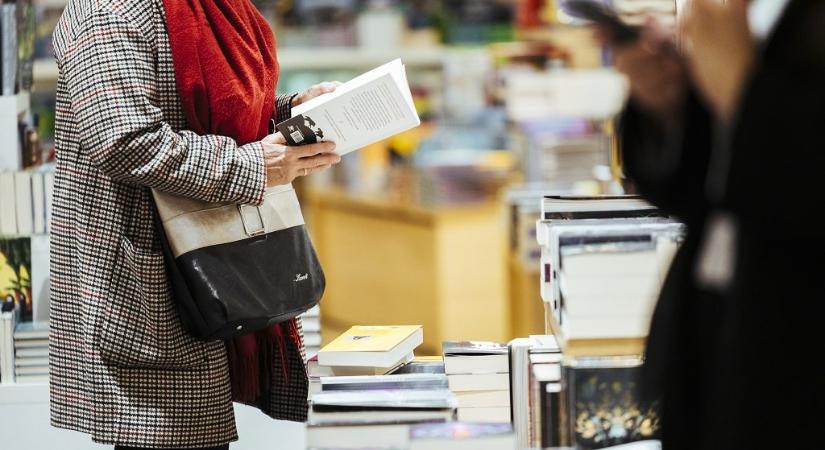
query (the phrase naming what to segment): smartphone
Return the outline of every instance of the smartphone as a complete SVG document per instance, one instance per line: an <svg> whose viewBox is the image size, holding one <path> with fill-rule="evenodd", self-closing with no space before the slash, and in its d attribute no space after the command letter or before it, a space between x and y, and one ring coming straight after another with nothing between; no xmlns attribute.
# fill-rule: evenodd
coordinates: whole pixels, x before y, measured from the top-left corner
<svg viewBox="0 0 825 450"><path fill-rule="evenodd" d="M612 35L613 41L617 44L628 44L636 41L639 37L639 29L622 21L614 9L602 2L597 0L566 0L562 2L562 10L572 17L589 21L594 23L599 26L604 28Z"/></svg>

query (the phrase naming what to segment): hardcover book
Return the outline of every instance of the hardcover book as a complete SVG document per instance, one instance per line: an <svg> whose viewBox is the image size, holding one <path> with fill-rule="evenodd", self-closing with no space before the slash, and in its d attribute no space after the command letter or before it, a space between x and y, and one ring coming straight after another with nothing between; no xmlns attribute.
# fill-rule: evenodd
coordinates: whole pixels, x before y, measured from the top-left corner
<svg viewBox="0 0 825 450"><path fill-rule="evenodd" d="M630 357L597 357L593 358L577 358L566 362L564 377L567 414L566 418L569 435L572 439L572 445L585 450L602 448L639 441L657 439L660 431L660 418L657 404L645 402L641 399L639 385L642 362L640 358Z"/></svg>
<svg viewBox="0 0 825 450"><path fill-rule="evenodd" d="M450 375L457 374L472 374L509 373L508 349L505 345L493 342L472 342L468 341L458 342L448 341L443 343L442 350L444 356L445 372Z"/></svg>

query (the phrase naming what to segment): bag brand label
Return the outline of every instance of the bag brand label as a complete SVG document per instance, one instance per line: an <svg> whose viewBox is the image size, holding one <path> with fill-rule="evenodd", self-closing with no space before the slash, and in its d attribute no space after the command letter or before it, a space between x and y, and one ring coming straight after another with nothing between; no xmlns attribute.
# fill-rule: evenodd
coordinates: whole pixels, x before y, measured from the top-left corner
<svg viewBox="0 0 825 450"><path fill-rule="evenodd" d="M307 280L309 278L309 274L307 273L305 274L296 274L294 282L299 282Z"/></svg>

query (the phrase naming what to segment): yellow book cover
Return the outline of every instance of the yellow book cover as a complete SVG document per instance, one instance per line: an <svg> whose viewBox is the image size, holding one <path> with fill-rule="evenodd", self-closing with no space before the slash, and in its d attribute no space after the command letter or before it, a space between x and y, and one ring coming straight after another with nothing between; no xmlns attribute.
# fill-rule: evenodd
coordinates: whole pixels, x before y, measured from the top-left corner
<svg viewBox="0 0 825 450"><path fill-rule="evenodd" d="M338 352L386 352L391 350L422 328L419 324L410 326L354 326L320 350L321 353Z"/></svg>

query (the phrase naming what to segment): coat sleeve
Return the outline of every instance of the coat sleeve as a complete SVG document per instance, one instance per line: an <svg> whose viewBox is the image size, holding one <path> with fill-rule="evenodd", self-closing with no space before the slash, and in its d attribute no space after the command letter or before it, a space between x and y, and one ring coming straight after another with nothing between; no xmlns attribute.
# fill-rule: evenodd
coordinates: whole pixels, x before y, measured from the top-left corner
<svg viewBox="0 0 825 450"><path fill-rule="evenodd" d="M712 128L710 115L692 93L686 102L686 106L676 127L666 131L658 121L648 116L631 103L621 117L619 132L625 172L638 188L639 193L665 212L675 215L685 222L690 223L700 220L706 209L705 183L712 139Z"/></svg>
<svg viewBox="0 0 825 450"><path fill-rule="evenodd" d="M175 194L211 202L261 204L266 186L266 177L262 146L258 143L239 146L229 137L213 135L199 135L186 131L177 132L165 121L159 105L161 101L156 48L129 22L112 11L101 10L88 17L70 46L59 59L61 74L64 78L78 128L81 148L101 171L118 182L142 185Z"/></svg>
<svg viewBox="0 0 825 450"><path fill-rule="evenodd" d="M274 119L276 123L279 123L290 118L292 115L292 102L294 98L299 94L295 93L292 93L290 94L286 94L278 95L276 99L276 105L274 115Z"/></svg>
<svg viewBox="0 0 825 450"><path fill-rule="evenodd" d="M822 169L825 165L825 146L822 141L825 128L825 89L822 84L825 71L825 50L816 65L810 58L807 65L765 63L752 79L744 95L737 127L734 132L733 148L739 149L732 164L730 201L732 209L744 220L773 235L780 229L782 234L797 235L806 234L820 236L819 201L825 193L822 181Z"/></svg>

